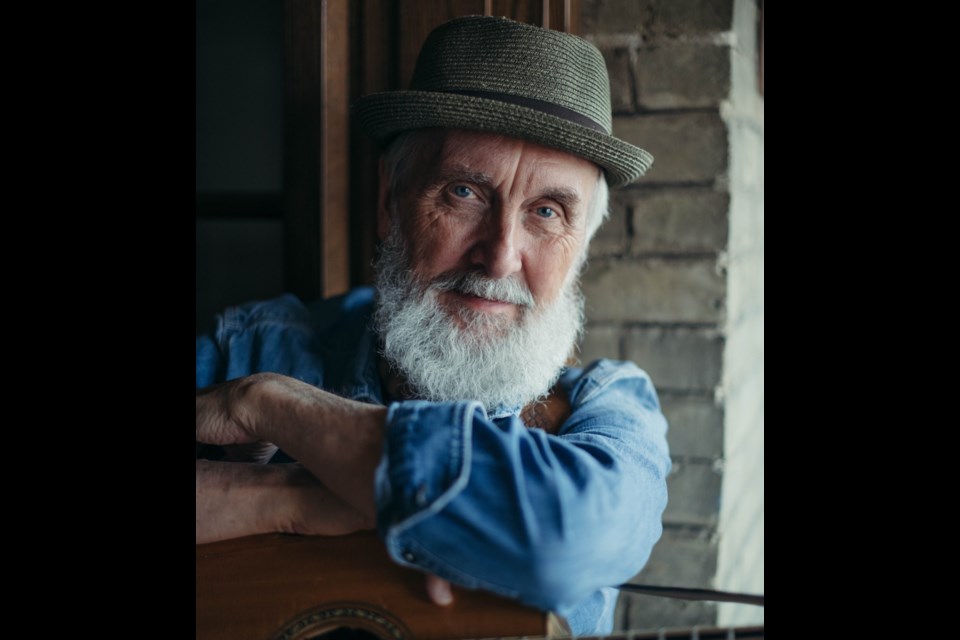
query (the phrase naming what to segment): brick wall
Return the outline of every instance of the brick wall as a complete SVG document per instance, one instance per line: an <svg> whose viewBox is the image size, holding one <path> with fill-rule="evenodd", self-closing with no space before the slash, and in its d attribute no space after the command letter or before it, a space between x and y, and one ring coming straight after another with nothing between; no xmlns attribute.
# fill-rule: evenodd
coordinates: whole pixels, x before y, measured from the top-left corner
<svg viewBox="0 0 960 640"><path fill-rule="evenodd" d="M762 589L762 388L763 265L762 240L762 99L756 98L756 49L750 22L756 16L754 0L582 0L582 34L604 53L611 79L615 134L653 153L655 165L639 183L611 194L611 217L592 243L590 263L583 279L588 321L580 359L608 357L634 360L652 375L671 426L668 436L675 468L668 479L669 503L664 516L665 531L647 566L634 580L650 584L731 589L735 585L757 584L736 567L759 546L760 593ZM672 628L717 624L719 605L624 594L618 607L616 629ZM746 499L721 501L721 496L740 495L759 482ZM751 515L740 523L745 508Z"/></svg>

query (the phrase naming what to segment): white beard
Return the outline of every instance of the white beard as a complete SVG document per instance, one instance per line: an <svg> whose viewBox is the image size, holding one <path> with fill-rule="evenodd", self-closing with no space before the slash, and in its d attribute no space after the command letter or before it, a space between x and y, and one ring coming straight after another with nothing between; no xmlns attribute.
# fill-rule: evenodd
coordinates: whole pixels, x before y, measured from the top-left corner
<svg viewBox="0 0 960 640"><path fill-rule="evenodd" d="M576 275L579 271L579 263L554 302L542 307L536 306L528 289L520 281L489 279L475 272L458 273L426 283L415 281L397 228L394 224L377 263L377 304L374 315L374 326L383 343L383 354L390 365L404 377L414 397L431 401L477 400L483 403L488 412L505 409L513 411L546 396L558 378L582 330L584 320L583 301ZM464 327L436 300L439 293L450 289L516 303L519 313L516 319L464 309L457 310Z"/></svg>

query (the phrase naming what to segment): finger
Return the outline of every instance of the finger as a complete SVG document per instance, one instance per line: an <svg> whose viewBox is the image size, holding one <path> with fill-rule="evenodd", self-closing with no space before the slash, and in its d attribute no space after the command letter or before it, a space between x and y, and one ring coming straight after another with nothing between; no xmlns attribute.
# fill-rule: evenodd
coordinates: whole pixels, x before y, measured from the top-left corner
<svg viewBox="0 0 960 640"><path fill-rule="evenodd" d="M453 602L453 596L450 583L447 581L431 574L427 574L426 579L426 586L428 594L433 602L442 606L447 606Z"/></svg>
<svg viewBox="0 0 960 640"><path fill-rule="evenodd" d="M252 443L235 445L225 445L224 450L225 454L223 459L226 461L243 462L252 462L266 465L278 450L278 447L270 442L261 441Z"/></svg>
<svg viewBox="0 0 960 640"><path fill-rule="evenodd" d="M206 389L196 391L196 442L214 445L233 444L235 439L230 436L226 417L222 409L221 395L215 389L211 390Z"/></svg>
<svg viewBox="0 0 960 640"><path fill-rule="evenodd" d="M246 444L258 441L236 417L242 413L241 404L244 400L244 395L233 390L250 386L244 379L238 379L196 391L196 442L214 445Z"/></svg>

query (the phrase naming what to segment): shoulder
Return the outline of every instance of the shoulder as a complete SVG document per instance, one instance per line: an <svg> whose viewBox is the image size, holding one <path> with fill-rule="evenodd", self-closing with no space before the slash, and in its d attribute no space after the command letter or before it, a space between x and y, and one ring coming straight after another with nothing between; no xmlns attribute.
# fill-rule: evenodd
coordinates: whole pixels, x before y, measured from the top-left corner
<svg viewBox="0 0 960 640"><path fill-rule="evenodd" d="M253 302L226 309L221 315L213 339L198 339L198 386L222 379L230 379L262 371L281 373L324 388L346 384L370 357L369 317L373 303L373 289L363 288L317 302L305 303L294 295L286 294L272 299Z"/></svg>
<svg viewBox="0 0 960 640"><path fill-rule="evenodd" d="M659 409L659 401L652 381L648 373L630 361L599 359L583 367L569 367L561 376L560 383L567 393L572 405L581 405L597 400L610 393L628 393L643 400L653 408Z"/></svg>
<svg viewBox="0 0 960 640"><path fill-rule="evenodd" d="M306 304L298 297L292 294L285 294L268 300L256 301L228 308L222 314L218 323L218 333L227 334L267 328L326 332L344 326L364 325L373 303L373 288L361 287L341 295Z"/></svg>
<svg viewBox="0 0 960 640"><path fill-rule="evenodd" d="M569 368L560 379L570 399L571 414L561 429L561 437L603 449L614 459L626 461L631 469L643 469L654 474L660 480L665 479L672 465L666 437L668 424L650 376L633 362L614 360L598 360L583 368Z"/></svg>

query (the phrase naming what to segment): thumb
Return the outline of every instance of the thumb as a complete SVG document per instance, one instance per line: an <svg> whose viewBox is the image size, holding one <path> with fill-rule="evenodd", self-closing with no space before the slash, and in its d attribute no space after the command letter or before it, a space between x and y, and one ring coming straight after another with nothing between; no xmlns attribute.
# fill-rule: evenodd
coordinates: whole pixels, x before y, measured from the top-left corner
<svg viewBox="0 0 960 640"><path fill-rule="evenodd" d="M428 594L433 602L439 605L444 606L451 604L453 600L452 590L449 582L436 576L431 574L426 574L426 586Z"/></svg>

